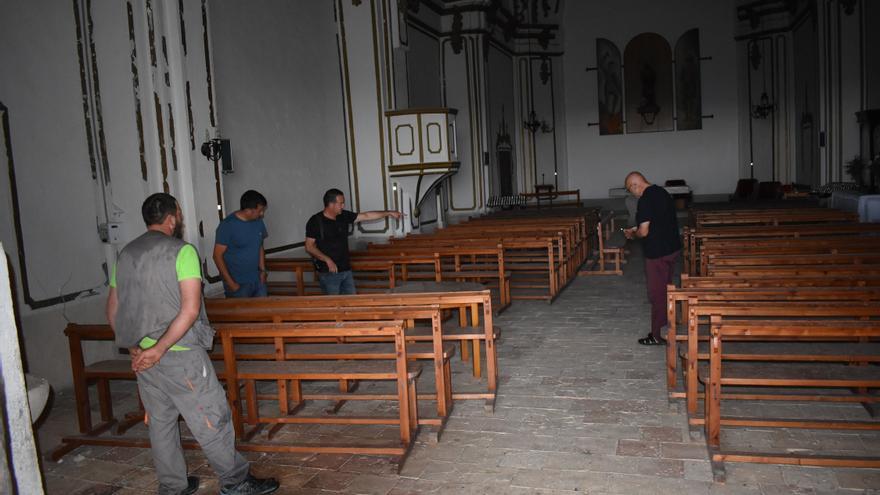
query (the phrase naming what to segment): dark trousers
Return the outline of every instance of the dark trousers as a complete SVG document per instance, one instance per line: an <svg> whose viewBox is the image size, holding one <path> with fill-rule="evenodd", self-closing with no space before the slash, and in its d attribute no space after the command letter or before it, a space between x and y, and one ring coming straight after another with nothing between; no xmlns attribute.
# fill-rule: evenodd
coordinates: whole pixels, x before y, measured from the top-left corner
<svg viewBox="0 0 880 495"><path fill-rule="evenodd" d="M677 251L671 254L658 258L646 259L645 268L648 297L651 304L651 333L655 339L661 338L661 329L668 324L666 302L667 304L667 284L672 284L675 265L681 251Z"/></svg>

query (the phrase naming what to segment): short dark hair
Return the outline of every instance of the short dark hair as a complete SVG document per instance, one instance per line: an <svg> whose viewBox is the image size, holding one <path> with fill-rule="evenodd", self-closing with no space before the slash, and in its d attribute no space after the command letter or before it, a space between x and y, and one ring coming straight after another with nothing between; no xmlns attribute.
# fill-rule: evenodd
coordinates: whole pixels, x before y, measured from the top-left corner
<svg viewBox="0 0 880 495"><path fill-rule="evenodd" d="M339 196L344 196L344 193L340 190L335 188L331 188L324 193L323 199L323 203L326 208L330 204L336 202L336 198Z"/></svg>
<svg viewBox="0 0 880 495"><path fill-rule="evenodd" d="M148 197L142 205L142 216L144 221L147 226L161 224L168 215L175 215L178 207L178 202L172 195L163 192L153 194Z"/></svg>
<svg viewBox="0 0 880 495"><path fill-rule="evenodd" d="M249 190L242 194L240 201L240 209L254 209L261 205L265 207L267 205L267 201L265 197L260 193L254 190Z"/></svg>

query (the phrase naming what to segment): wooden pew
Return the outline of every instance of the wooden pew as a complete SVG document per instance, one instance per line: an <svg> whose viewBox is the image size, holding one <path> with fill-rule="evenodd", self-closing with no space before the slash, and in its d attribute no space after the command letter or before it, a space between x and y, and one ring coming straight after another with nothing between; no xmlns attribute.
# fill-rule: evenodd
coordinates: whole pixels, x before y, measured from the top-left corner
<svg viewBox="0 0 880 495"><path fill-rule="evenodd" d="M709 276L737 276L747 278L790 276L820 276L835 277L843 275L880 275L880 264L854 264L850 265L803 265L779 266L714 267L710 269Z"/></svg>
<svg viewBox="0 0 880 495"><path fill-rule="evenodd" d="M438 305L389 306L385 307L327 306L323 307L313 303L298 305L292 304L282 308L277 306L261 307L258 300L254 300L255 304L231 308L213 307L209 312L213 324L245 323L343 322L399 319L404 321L405 336L407 340L407 355L410 360L433 360L436 389L434 394L419 394L417 399L436 400L437 418L419 416L419 424L436 426L431 439L438 440L452 407L452 380L449 360L454 353L453 344L443 342L440 309ZM372 336L359 336L344 339L325 337L316 337L285 340L291 342L315 344L313 349L299 349L296 353L288 352L285 359L308 359L324 350L321 344L342 342L346 343L381 342L388 339ZM274 359L277 351L258 346L255 350L250 348L238 353L241 359L260 360ZM334 399L338 401L336 410L347 400L379 399L380 397L346 395L350 388L346 381L340 381L340 391L344 393ZM430 327L431 341L421 339L416 343L406 332L425 334L420 330L415 330L414 321L426 321ZM321 396L301 395L297 399L331 399L326 394ZM362 353L353 359L387 359ZM222 349L213 353L212 358L223 358ZM287 383L278 383L279 388L286 387Z"/></svg>
<svg viewBox="0 0 880 495"><path fill-rule="evenodd" d="M61 444L48 454L49 459L56 461L71 451L82 445L105 445L138 446L130 440L120 437L123 433L143 419L142 411L127 413L122 420L114 417L109 382L113 380L136 380L135 374L131 368L131 360L127 358L104 360L85 365L83 343L91 341L114 341L115 335L109 325L83 325L71 323L63 330L68 339L79 435L62 437ZM93 425L88 387L93 383L97 385L101 423ZM111 429L115 424L117 427L112 438L116 443L104 443L108 438L100 436ZM222 363L217 367L218 378L225 379Z"/></svg>
<svg viewBox="0 0 880 495"><path fill-rule="evenodd" d="M487 412L494 410L497 387L497 359L495 341L502 331L493 324L491 296L488 290L478 291L390 294L361 294L345 296L330 296L276 297L244 299L224 299L206 298L205 305L210 320L219 319L232 312L246 309L251 311L259 308L266 311L316 307L325 308L367 307L371 308L436 305L442 310L457 310L459 314L457 325L450 321L444 322L442 328L442 341L461 343L462 359L472 359L473 373L476 378L482 375L480 348L481 341L485 350L487 391L479 393L451 393L454 400L484 400ZM423 327L413 327L407 335L407 340L420 341L432 341L432 329Z"/></svg>
<svg viewBox="0 0 880 495"><path fill-rule="evenodd" d="M382 322L308 323L222 323L215 326L223 344L227 378L232 383L244 382L246 411L242 411L238 387L227 387L232 409L233 422L237 436L244 437L244 424L342 424L361 425L394 424L399 425L399 442L384 446L362 445L343 445L325 446L290 444L258 444L268 452L312 452L396 455L402 458L407 454L418 429L415 382L420 370L419 366L407 361L402 320ZM292 396L301 396L301 381L340 380L391 380L396 382L398 409L398 417L349 417L334 415L310 416L290 414L286 390L278 397L280 413L276 416L265 415L258 408L255 381L289 381L293 384ZM336 337L341 339L359 336L394 339L388 354L393 357L390 361L376 360L352 360L350 354L330 354L310 361L286 360L285 339ZM275 361L240 361L235 352L235 343L252 339L272 339L277 357Z"/></svg>
<svg viewBox="0 0 880 495"><path fill-rule="evenodd" d="M866 319L877 320L880 316L880 301L871 300L865 301L786 301L738 302L712 301L700 302L697 297L688 298L687 343L684 357L685 361L686 401L690 425L703 425L702 419L696 418L698 395L698 364L700 360L708 360L708 355L698 353L700 340L707 341L708 337L699 333L700 322L712 316L737 317L744 317L832 318ZM739 340L749 340L748 336L740 336Z"/></svg>
<svg viewBox="0 0 880 495"><path fill-rule="evenodd" d="M800 267L840 267L857 265L876 266L880 265L880 252L864 253L805 254L791 252L780 254L714 254L702 257L701 262L706 269L700 272L710 276L722 271L736 270L759 269L766 267L783 270L788 269L794 270Z"/></svg>
<svg viewBox="0 0 880 495"><path fill-rule="evenodd" d="M793 255L819 255L858 254L869 255L880 252L880 236L861 236L856 240L849 236L840 236L828 238L798 238L776 239L738 239L704 242L701 248L699 273L706 274L708 264L710 259L722 257L747 257Z"/></svg>
<svg viewBox="0 0 880 495"><path fill-rule="evenodd" d="M748 278L737 276L690 276L682 273L681 280L681 289L696 288L795 288L818 287L875 287L880 286L880 275L846 273L833 276L835 277L800 275L763 276L755 278Z"/></svg>
<svg viewBox="0 0 880 495"><path fill-rule="evenodd" d="M880 468L880 457L850 456L801 455L795 452L779 453L753 452L725 452L720 449L721 427L794 428L857 431L880 430L880 422L872 421L805 419L783 419L772 417L729 417L722 414L722 400L772 400L880 403L880 395L865 393L870 389L880 388L880 374L876 365L880 362L880 354L867 354L861 348L844 354L828 355L809 353L747 354L728 352L726 343L739 338L760 339L789 342L824 340L863 341L880 337L880 325L875 321L830 318L802 320L756 317L745 319L712 313L708 370L700 376L705 385L705 435L710 452L716 479L724 480L723 461L787 464L806 466ZM756 374L756 366L765 361L820 364L809 369L822 371L806 376L780 372L767 377L767 366L762 366ZM724 391L727 387L756 387L814 389L812 394L734 394ZM731 373L726 362L748 363L748 371ZM856 390L855 397L828 393L827 389ZM814 316L834 317L840 315L837 310ZM851 366L869 362L874 366Z"/></svg>
<svg viewBox="0 0 880 495"><path fill-rule="evenodd" d="M395 264L401 263L402 272L399 277L401 281L414 280L433 280L439 282L444 280L485 282L492 282L489 287L497 289L499 304L494 306L497 315L510 305L510 271L505 268L504 250L502 244L490 245L473 244L465 245L446 245L440 243L430 246L406 246L386 244L371 244L366 251L351 252L353 260L387 260ZM429 257L433 257L435 263L430 271L407 271L407 260Z"/></svg>
<svg viewBox="0 0 880 495"><path fill-rule="evenodd" d="M688 303L692 300L698 303L749 302L776 302L797 301L801 302L812 301L823 303L835 301L845 302L860 301L880 301L880 277L877 286L860 288L848 286L840 287L827 286L817 287L794 287L788 288L780 286L745 288L731 288L722 283L715 288L706 283L694 288L684 284L682 288L678 288L673 285L667 285L667 315L668 323L666 363L667 371L667 387L670 400L684 398L686 393L677 391L677 363L679 359L678 350L679 341L687 344L688 334L679 334L677 329L683 326L687 328L688 321L682 321L681 316L688 314ZM707 319L696 323L707 323Z"/></svg>
<svg viewBox="0 0 880 495"><path fill-rule="evenodd" d="M567 273L568 265L563 262L566 253L561 235L537 237L487 235L485 239L474 239L472 234L463 234L459 236L429 237L409 237L401 239L390 239L388 243L397 248L435 246L453 246L458 247L481 246L502 244L505 270L511 272L510 282L511 300L526 299L541 299L552 303L558 295L560 291L569 281Z"/></svg>
<svg viewBox="0 0 880 495"><path fill-rule="evenodd" d="M858 215L854 213L822 208L809 208L801 210L794 210L776 209L756 211L703 211L694 213L690 216L693 220L692 225L698 228L708 227L755 225L770 225L774 226L788 224L840 223L851 222L858 222Z"/></svg>
<svg viewBox="0 0 880 495"><path fill-rule="evenodd" d="M880 224L852 223L831 223L829 224L802 224L767 226L719 227L691 229L686 227L683 233L683 243L685 247L685 259L688 269L687 273L691 275L697 275L702 244L711 240L724 239L792 238L801 238L839 236L849 236L856 237L870 235L877 235L880 231Z"/></svg>
<svg viewBox="0 0 880 495"><path fill-rule="evenodd" d="M268 281L268 287L270 294L288 295L316 295L321 294L314 264L311 258L270 258L266 258L266 268L269 272L286 273L293 273L293 281ZM357 281L357 287L359 291L384 291L395 287L396 283L395 272L393 263L379 260L352 260L352 269ZM365 283L364 278L370 279Z"/></svg>

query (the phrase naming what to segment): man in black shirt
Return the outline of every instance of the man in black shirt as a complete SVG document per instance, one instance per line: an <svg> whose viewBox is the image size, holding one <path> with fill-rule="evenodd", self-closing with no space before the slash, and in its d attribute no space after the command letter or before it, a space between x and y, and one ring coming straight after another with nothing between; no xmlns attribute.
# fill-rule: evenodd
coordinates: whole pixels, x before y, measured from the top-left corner
<svg viewBox="0 0 880 495"><path fill-rule="evenodd" d="M674 268L682 248L674 204L672 198L664 188L650 184L640 172L631 172L625 179L625 188L638 199L636 218L637 225L623 232L628 239L644 238L643 247L648 295L651 306L651 333L646 337L638 340L639 344L648 345L666 344L661 335L661 329L668 324L666 306L666 286L673 281Z"/></svg>
<svg viewBox="0 0 880 495"><path fill-rule="evenodd" d="M356 213L344 209L345 201L343 192L335 188L327 191L323 199L324 209L311 217L306 226L305 249L314 259L322 291L327 295L352 294L356 292L351 270L348 241L352 225L359 222L377 220L389 217L397 219L401 218L401 213L396 211L373 211Z"/></svg>

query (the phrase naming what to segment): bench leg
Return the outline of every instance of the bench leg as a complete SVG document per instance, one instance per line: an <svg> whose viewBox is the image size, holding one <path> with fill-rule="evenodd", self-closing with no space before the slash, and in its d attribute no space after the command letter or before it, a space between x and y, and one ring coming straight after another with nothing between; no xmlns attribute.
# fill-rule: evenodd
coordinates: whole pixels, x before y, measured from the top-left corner
<svg viewBox="0 0 880 495"><path fill-rule="evenodd" d="M709 447L717 449L720 445L720 425L721 381L721 341L717 328L713 328L711 340L710 358L709 380L705 388L705 414L706 440Z"/></svg>
<svg viewBox="0 0 880 495"><path fill-rule="evenodd" d="M416 432L418 428L418 417L419 419L418 411L417 396L416 383L416 379L408 380L408 392L410 424L409 424L411 432Z"/></svg>
<svg viewBox="0 0 880 495"><path fill-rule="evenodd" d="M289 393L290 400L294 402L294 408L290 410L290 414L294 414L296 410L303 406L303 402L301 384L301 380L290 380Z"/></svg>
<svg viewBox="0 0 880 495"><path fill-rule="evenodd" d="M255 425L250 431L244 434L243 441L250 441L261 429L261 425L259 424L258 401L256 391L255 380L245 380L245 398L247 405L247 416L244 420L245 423Z"/></svg>
<svg viewBox="0 0 880 495"><path fill-rule="evenodd" d="M278 395L279 411L283 416L289 414L288 387L287 380L278 380L277 383Z"/></svg>
<svg viewBox="0 0 880 495"><path fill-rule="evenodd" d="M104 422L108 422L113 420L112 402L109 384L109 380L105 379L99 379L97 382L97 387L101 417Z"/></svg>
<svg viewBox="0 0 880 495"><path fill-rule="evenodd" d="M445 389L447 409L446 412L447 416L451 411L453 398L452 397L452 387L451 368L449 360L445 360L443 370L445 385Z"/></svg>
<svg viewBox="0 0 880 495"><path fill-rule="evenodd" d="M676 368L677 362L676 358L677 348L677 326L675 320L675 314L674 309L675 301L671 301L668 305L667 310L668 327L667 334L666 362L667 368L667 388L670 393L673 391L676 385Z"/></svg>
<svg viewBox="0 0 880 495"><path fill-rule="evenodd" d="M480 341L477 339L472 340L473 352L473 377L481 377L481 366L480 345Z"/></svg>
<svg viewBox="0 0 880 495"><path fill-rule="evenodd" d="M461 361L470 361L470 351L467 345L466 341L461 341L460 344ZM459 326L464 327L468 326L467 317L467 311L466 307L459 307Z"/></svg>

